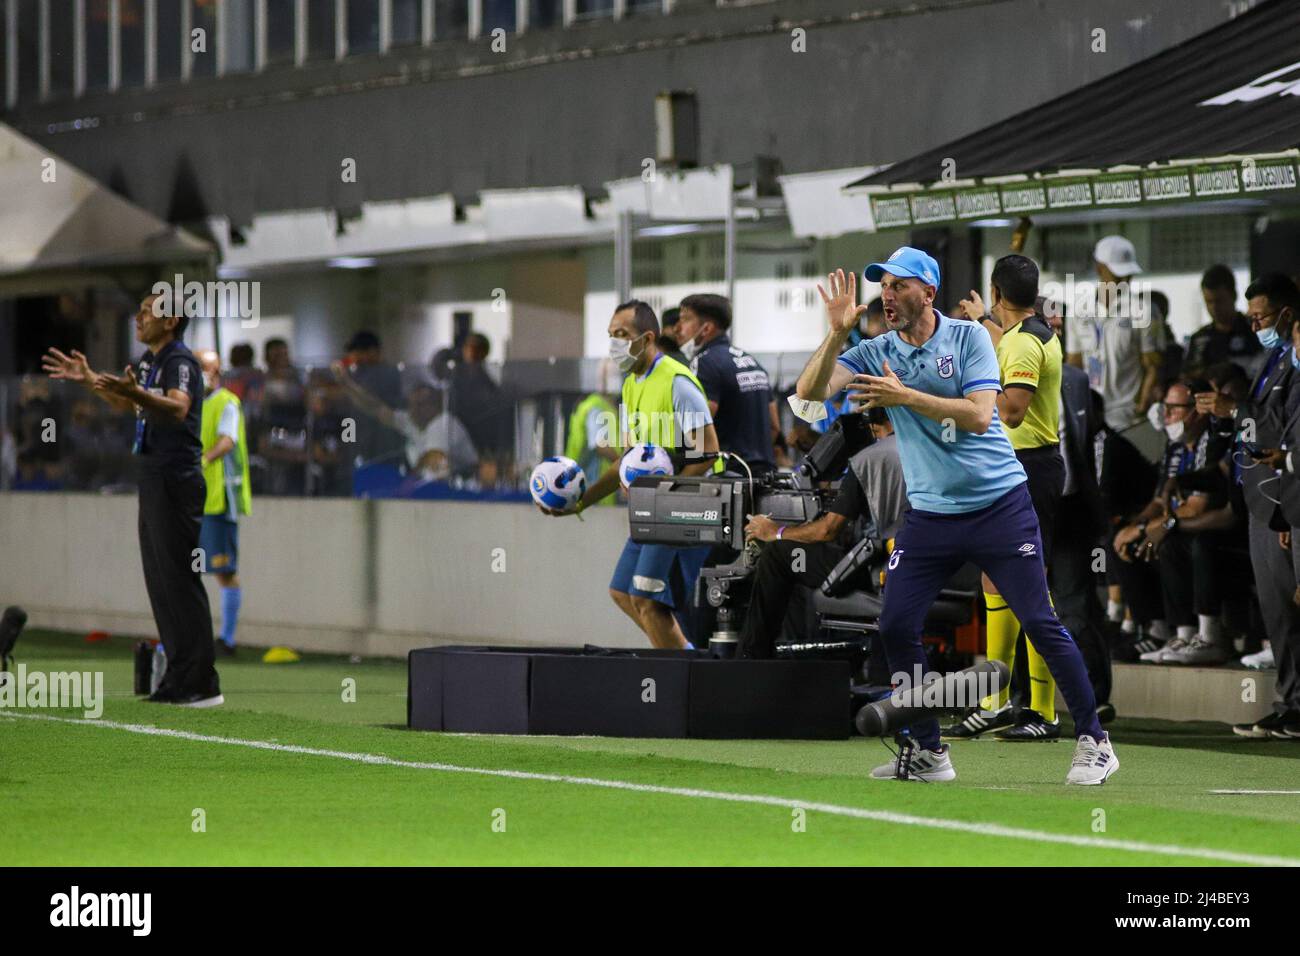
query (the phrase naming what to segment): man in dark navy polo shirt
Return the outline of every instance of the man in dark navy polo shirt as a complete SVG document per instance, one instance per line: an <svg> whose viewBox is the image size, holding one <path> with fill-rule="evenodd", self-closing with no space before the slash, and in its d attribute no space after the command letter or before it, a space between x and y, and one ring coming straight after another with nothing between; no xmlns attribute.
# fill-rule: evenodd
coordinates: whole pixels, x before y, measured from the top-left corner
<svg viewBox="0 0 1300 956"><path fill-rule="evenodd" d="M43 359L44 369L52 377L81 383L119 411L135 411L137 417L133 450L139 461L139 507L138 532L145 580L156 624L169 663L161 684L148 700L194 707L212 707L224 703L214 662L213 632L209 601L200 576L199 536L207 488L200 467L200 418L204 387L198 362L181 339L188 320L168 307L167 297L148 296L135 317L136 338L147 347L142 359L119 376L91 371L86 357L74 349L69 356L52 347Z"/></svg>
<svg viewBox="0 0 1300 956"><path fill-rule="evenodd" d="M768 375L755 358L731 344L729 337L732 316L731 303L726 297L712 294L694 294L682 300L675 332L683 353L704 389L717 432L720 448L743 458L755 476L773 471L775 467L774 439L780 430Z"/></svg>

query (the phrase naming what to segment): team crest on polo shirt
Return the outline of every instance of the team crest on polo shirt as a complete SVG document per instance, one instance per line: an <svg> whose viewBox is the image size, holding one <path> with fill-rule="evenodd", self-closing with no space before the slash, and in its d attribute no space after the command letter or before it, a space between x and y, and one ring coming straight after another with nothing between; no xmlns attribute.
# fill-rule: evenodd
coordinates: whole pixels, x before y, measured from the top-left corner
<svg viewBox="0 0 1300 956"><path fill-rule="evenodd" d="M954 366L953 355L940 356L937 360L937 370L940 377L945 379L952 378L954 371Z"/></svg>

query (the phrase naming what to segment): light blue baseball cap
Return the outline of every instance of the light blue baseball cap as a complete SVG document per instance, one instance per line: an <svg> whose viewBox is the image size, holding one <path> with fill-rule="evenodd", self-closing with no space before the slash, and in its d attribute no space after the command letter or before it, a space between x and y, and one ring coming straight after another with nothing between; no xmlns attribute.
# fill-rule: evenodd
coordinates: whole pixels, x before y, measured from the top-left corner
<svg viewBox="0 0 1300 956"><path fill-rule="evenodd" d="M918 278L924 283L938 288L940 281L940 273L937 261L925 252L910 246L904 246L897 249L885 263L872 263L866 266L863 272L864 278L872 282L878 282L884 273L905 278Z"/></svg>

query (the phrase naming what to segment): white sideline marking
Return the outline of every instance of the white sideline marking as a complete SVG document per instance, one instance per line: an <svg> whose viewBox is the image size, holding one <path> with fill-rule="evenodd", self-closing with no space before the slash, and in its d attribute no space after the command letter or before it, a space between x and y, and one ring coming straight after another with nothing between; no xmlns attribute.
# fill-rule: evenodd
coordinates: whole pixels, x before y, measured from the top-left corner
<svg viewBox="0 0 1300 956"><path fill-rule="evenodd" d="M1178 857L1189 857L1252 865L1300 867L1300 859L1240 853L1232 851L1063 834L987 823L978 823L807 801L769 795L736 793L635 783L623 781L503 769L477 768L442 763L401 760L378 754L337 751L264 741L222 737L147 725L0 711L0 716L127 731L132 733L286 753L335 758L365 764L597 787L617 790L805 810L870 821L954 831L986 836Z"/></svg>
<svg viewBox="0 0 1300 956"><path fill-rule="evenodd" d="M1217 789L1206 792L1217 795L1300 795L1300 790L1262 790L1240 789Z"/></svg>

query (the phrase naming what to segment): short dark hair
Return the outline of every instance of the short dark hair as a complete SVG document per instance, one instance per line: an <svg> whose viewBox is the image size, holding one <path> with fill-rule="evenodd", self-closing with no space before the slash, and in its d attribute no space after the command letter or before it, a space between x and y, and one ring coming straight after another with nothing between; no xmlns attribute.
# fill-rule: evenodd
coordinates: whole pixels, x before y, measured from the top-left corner
<svg viewBox="0 0 1300 956"><path fill-rule="evenodd" d="M1202 376L1208 381L1216 383L1222 388L1238 380L1245 381L1249 378L1244 369L1234 361L1224 361L1207 367L1202 372Z"/></svg>
<svg viewBox="0 0 1300 956"><path fill-rule="evenodd" d="M1191 395L1195 396L1195 394L1213 391L1213 388L1208 380L1202 376L1196 376L1170 382L1170 386L1180 384L1187 388Z"/></svg>
<svg viewBox="0 0 1300 956"><path fill-rule="evenodd" d="M239 343L231 347L230 354L230 365L233 367L247 367L253 365L255 354L253 347L250 343Z"/></svg>
<svg viewBox="0 0 1300 956"><path fill-rule="evenodd" d="M732 322L732 308L729 299L724 296L714 294L702 293L689 295L681 301L680 308L692 310L701 320L712 320L723 331L729 330Z"/></svg>
<svg viewBox="0 0 1300 956"><path fill-rule="evenodd" d="M1272 306L1278 309L1289 307L1295 312L1300 305L1300 294L1294 281L1285 274L1275 272L1265 274L1253 280L1247 288L1245 295L1247 299L1263 296L1267 298Z"/></svg>
<svg viewBox="0 0 1300 956"><path fill-rule="evenodd" d="M1236 281L1233 272L1226 264L1214 264L1205 271L1201 279L1201 287L1206 290L1226 289L1236 294Z"/></svg>
<svg viewBox="0 0 1300 956"><path fill-rule="evenodd" d="M282 338L276 337L265 340L263 351L264 358L268 357L270 352L273 348L280 347L288 348L288 344L286 340Z"/></svg>
<svg viewBox="0 0 1300 956"><path fill-rule="evenodd" d="M649 304L641 300L634 299L618 305L615 310L615 314L627 310L634 310L634 326L639 336L649 332L658 336L660 329L659 322L653 309Z"/></svg>
<svg viewBox="0 0 1300 956"><path fill-rule="evenodd" d="M490 342L486 335L479 332L470 332L465 339L465 344L473 343L480 347L485 358L490 354Z"/></svg>
<svg viewBox="0 0 1300 956"><path fill-rule="evenodd" d="M369 330L362 330L355 333L346 345L346 351L368 351L382 348L377 334Z"/></svg>
<svg viewBox="0 0 1300 956"><path fill-rule="evenodd" d="M672 326L676 325L680 317L680 307L674 307L664 310L661 316L661 327L665 330Z"/></svg>
<svg viewBox="0 0 1300 956"><path fill-rule="evenodd" d="M1030 309L1034 308L1039 286L1039 268L1033 260L1025 256L1017 254L1009 254L998 259L992 271L991 284L999 290L1002 298L1017 308Z"/></svg>

